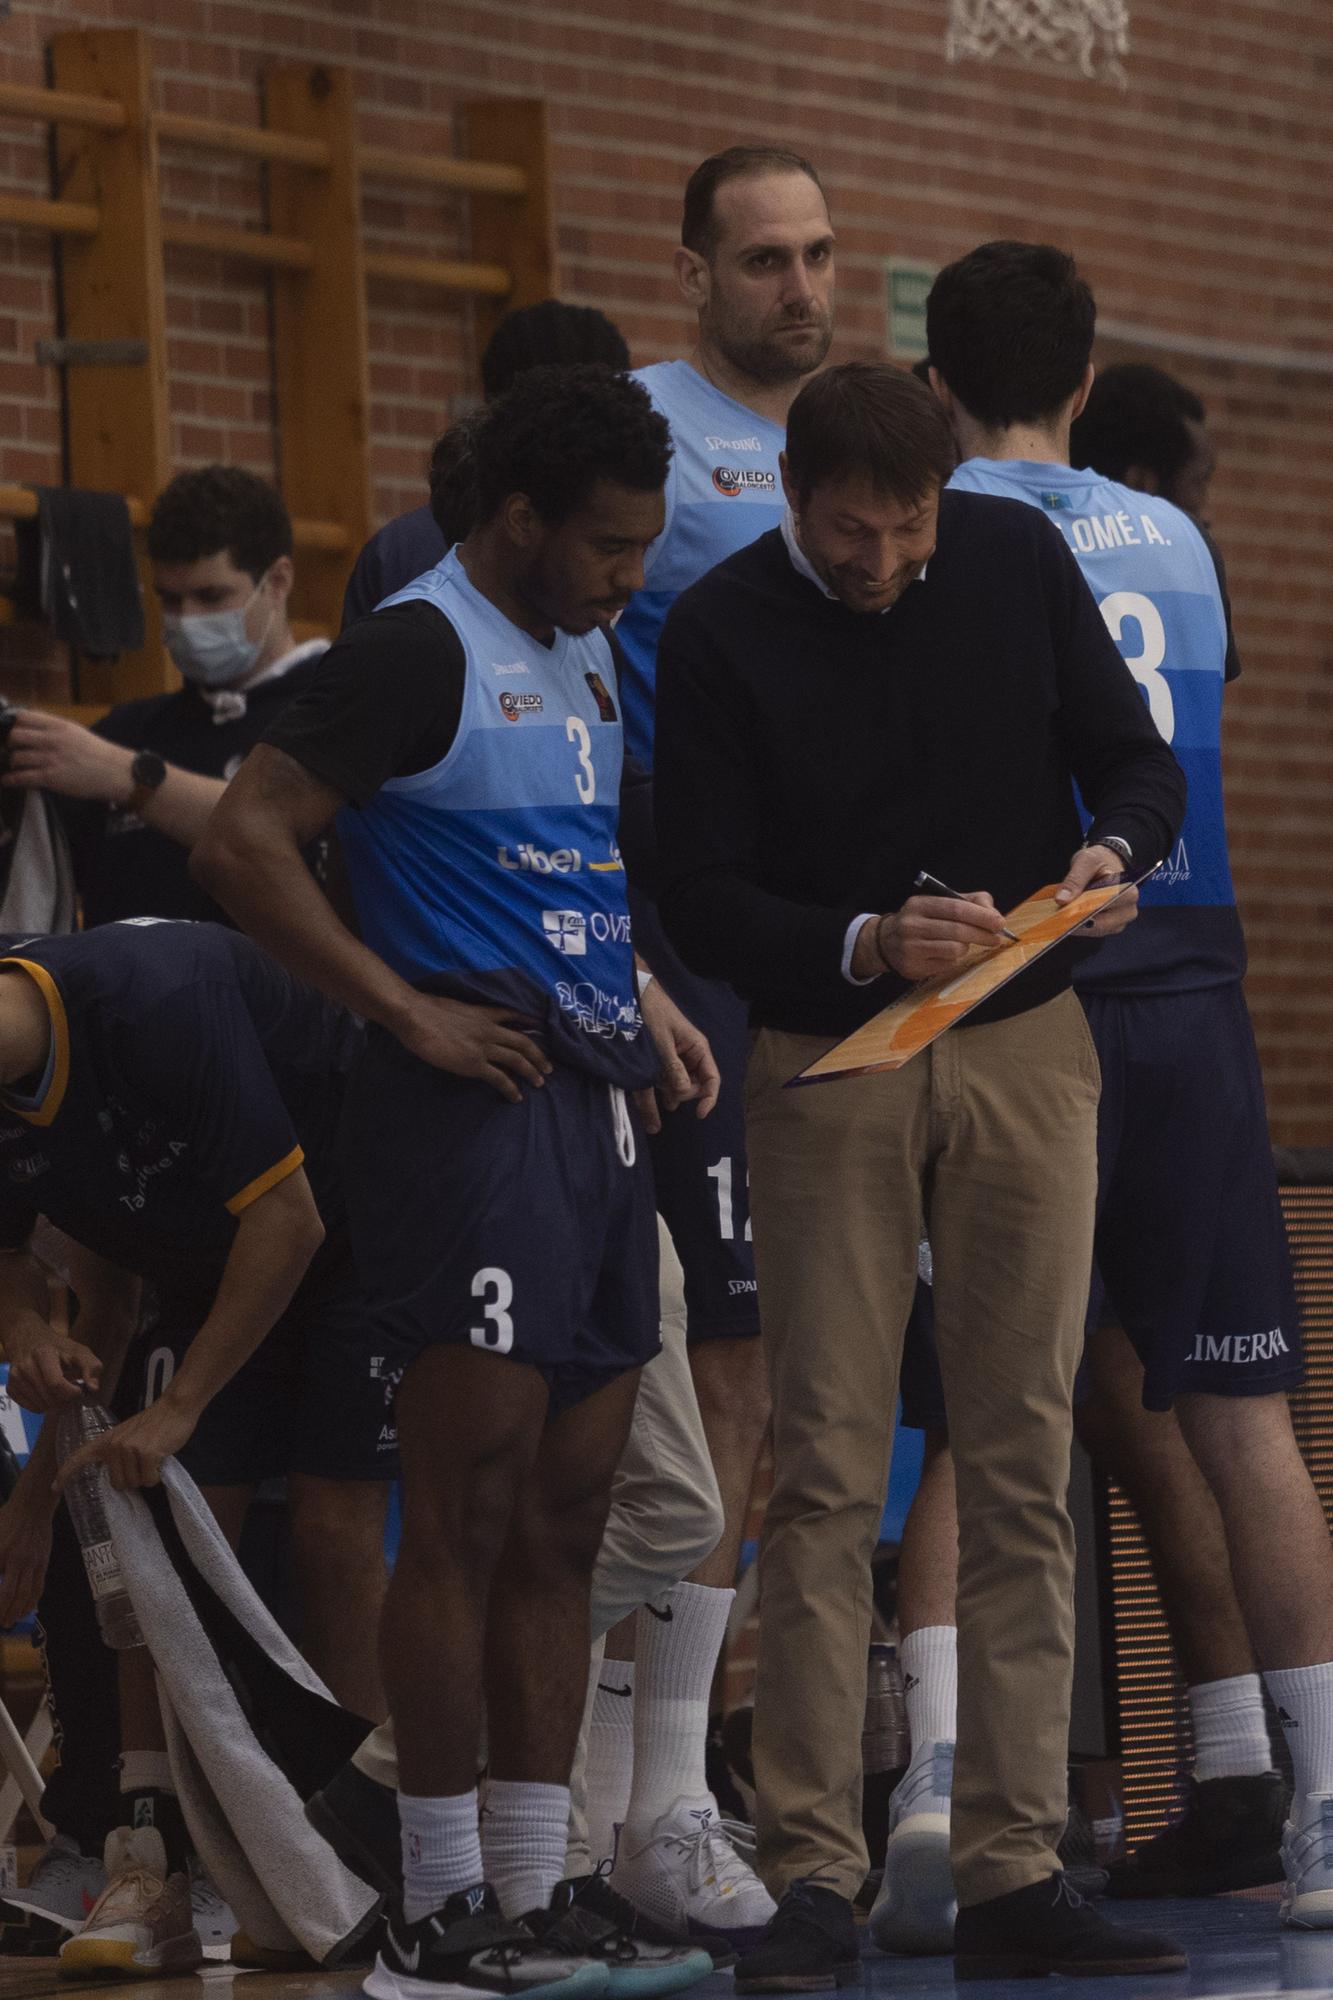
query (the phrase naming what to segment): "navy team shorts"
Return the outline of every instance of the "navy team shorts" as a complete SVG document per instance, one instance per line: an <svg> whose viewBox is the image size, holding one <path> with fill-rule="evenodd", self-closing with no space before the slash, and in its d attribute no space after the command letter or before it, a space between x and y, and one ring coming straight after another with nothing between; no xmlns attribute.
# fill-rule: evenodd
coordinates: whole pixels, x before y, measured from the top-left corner
<svg viewBox="0 0 1333 2000"><path fill-rule="evenodd" d="M1083 1000L1101 1064L1103 1081L1099 1126L1099 1209L1089 1329L1111 1318L1123 1326L1145 1368L1143 1406L1164 1411L1179 1394L1264 1395L1296 1388L1304 1374L1301 1332L1271 1150L1258 1056L1241 987L1238 983L1193 992L1131 997L1089 995Z"/></svg>
<svg viewBox="0 0 1333 2000"><path fill-rule="evenodd" d="M558 1063L542 1088L524 1086L521 1104L511 1104L489 1085L430 1067L381 1030L372 1028L347 1090L343 1130L344 1185L357 1268L369 1295L384 1369L395 1383L426 1346L463 1343L538 1368L550 1387L552 1415L586 1398L659 1352L658 1250L651 1173L641 1122L622 1092L570 1066Z"/></svg>
<svg viewBox="0 0 1333 2000"><path fill-rule="evenodd" d="M1234 984L1192 992L1128 997L1089 994L1083 998L1103 1074L1098 1131L1099 1176L1096 1254L1086 1328L1122 1324L1144 1367L1143 1404L1166 1411L1180 1394L1266 1395L1298 1388L1305 1374L1301 1330L1273 1163L1257 1052L1241 988ZM903 1363L904 1422L921 1429L943 1425L943 1396L934 1348L932 1312L919 1286ZM1081 1376L1075 1400L1086 1393Z"/></svg>
<svg viewBox="0 0 1333 2000"><path fill-rule="evenodd" d="M900 1375L901 1421L906 1427L926 1431L947 1429L947 1422L943 1388L935 1343L933 1293L931 1285L919 1278L905 1336Z"/></svg>
<svg viewBox="0 0 1333 2000"><path fill-rule="evenodd" d="M391 1481L399 1474L396 1428L386 1395L385 1366L366 1298L357 1283L348 1248L325 1243L317 1269L260 1347L207 1407L179 1459L198 1485L247 1485L294 1473L332 1480ZM114 1401L121 1418L151 1405L170 1382L209 1309L209 1298L160 1295L147 1288L141 1326L127 1357Z"/></svg>
<svg viewBox="0 0 1333 2000"><path fill-rule="evenodd" d="M654 904L630 891L635 947L660 978L668 994L709 1041L722 1080L718 1102L707 1118L699 1121L691 1104L663 1116L662 1130L650 1142L657 1208L666 1224L683 1269L688 1342L754 1337L760 1326L750 1221L743 1090L749 1047L748 1008L724 982L698 978L685 967L667 939Z"/></svg>

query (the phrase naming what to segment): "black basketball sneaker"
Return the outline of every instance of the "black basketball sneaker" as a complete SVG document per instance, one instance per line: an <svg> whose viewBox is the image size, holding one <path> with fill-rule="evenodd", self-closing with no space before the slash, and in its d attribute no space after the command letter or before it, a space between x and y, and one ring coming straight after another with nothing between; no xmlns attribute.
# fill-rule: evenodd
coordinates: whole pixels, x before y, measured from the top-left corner
<svg viewBox="0 0 1333 2000"><path fill-rule="evenodd" d="M397 1909L388 1920L375 1965L362 1990L374 2000L477 2000L500 1996L502 2000L542 2000L558 1994L561 2000L594 2000L608 1991L609 1977L605 1963L572 1953L565 1938L540 1940L524 1924L503 1919L491 1888L480 1885L449 1897L439 1910L409 1925Z"/></svg>

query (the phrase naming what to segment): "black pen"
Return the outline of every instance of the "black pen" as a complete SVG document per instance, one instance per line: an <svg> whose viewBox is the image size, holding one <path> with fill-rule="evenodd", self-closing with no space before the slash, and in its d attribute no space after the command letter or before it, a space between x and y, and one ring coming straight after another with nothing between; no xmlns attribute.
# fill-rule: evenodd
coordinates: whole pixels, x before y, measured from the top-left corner
<svg viewBox="0 0 1333 2000"><path fill-rule="evenodd" d="M967 895L952 888L938 878L923 870L916 875L913 887L919 890L924 889L953 900L971 900ZM1007 927L1003 927L999 935L1011 942L1020 942L1019 937Z"/></svg>

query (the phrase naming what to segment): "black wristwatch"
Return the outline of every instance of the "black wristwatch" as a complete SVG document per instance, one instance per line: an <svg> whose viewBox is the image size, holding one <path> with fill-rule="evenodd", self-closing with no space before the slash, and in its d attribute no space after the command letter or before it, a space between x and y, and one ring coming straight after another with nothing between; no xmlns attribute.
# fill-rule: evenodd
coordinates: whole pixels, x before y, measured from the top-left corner
<svg viewBox="0 0 1333 2000"><path fill-rule="evenodd" d="M1129 871L1133 864L1133 850L1129 843L1119 836L1100 836L1096 842L1086 843L1090 845L1099 845L1109 849L1121 859L1125 871Z"/></svg>
<svg viewBox="0 0 1333 2000"><path fill-rule="evenodd" d="M134 756L131 767L132 790L125 804L125 811L139 815L152 795L166 779L168 767L164 759L157 753L150 750L140 750Z"/></svg>

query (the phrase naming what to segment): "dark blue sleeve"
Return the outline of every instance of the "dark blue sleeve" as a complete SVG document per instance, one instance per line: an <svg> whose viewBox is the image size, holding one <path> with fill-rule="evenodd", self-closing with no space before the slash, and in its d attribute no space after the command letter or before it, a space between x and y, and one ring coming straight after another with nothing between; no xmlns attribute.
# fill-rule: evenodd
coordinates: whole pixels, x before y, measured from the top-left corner
<svg viewBox="0 0 1333 2000"><path fill-rule="evenodd" d="M140 1089L188 1149L190 1170L234 1216L304 1163L302 1149L241 991L225 981L205 979L172 993L140 1021L125 1061Z"/></svg>
<svg viewBox="0 0 1333 2000"><path fill-rule="evenodd" d="M367 544L357 562L347 588L343 610L343 629L376 609L380 603L442 560L448 548L428 506L422 506L388 522Z"/></svg>
<svg viewBox="0 0 1333 2000"><path fill-rule="evenodd" d="M13 1187L0 1183L0 1252L18 1252L26 1246L38 1218L38 1210Z"/></svg>
<svg viewBox="0 0 1333 2000"><path fill-rule="evenodd" d="M364 546L353 569L346 588L342 611L342 630L369 614L386 594L382 585L381 542L387 530L381 528Z"/></svg>

